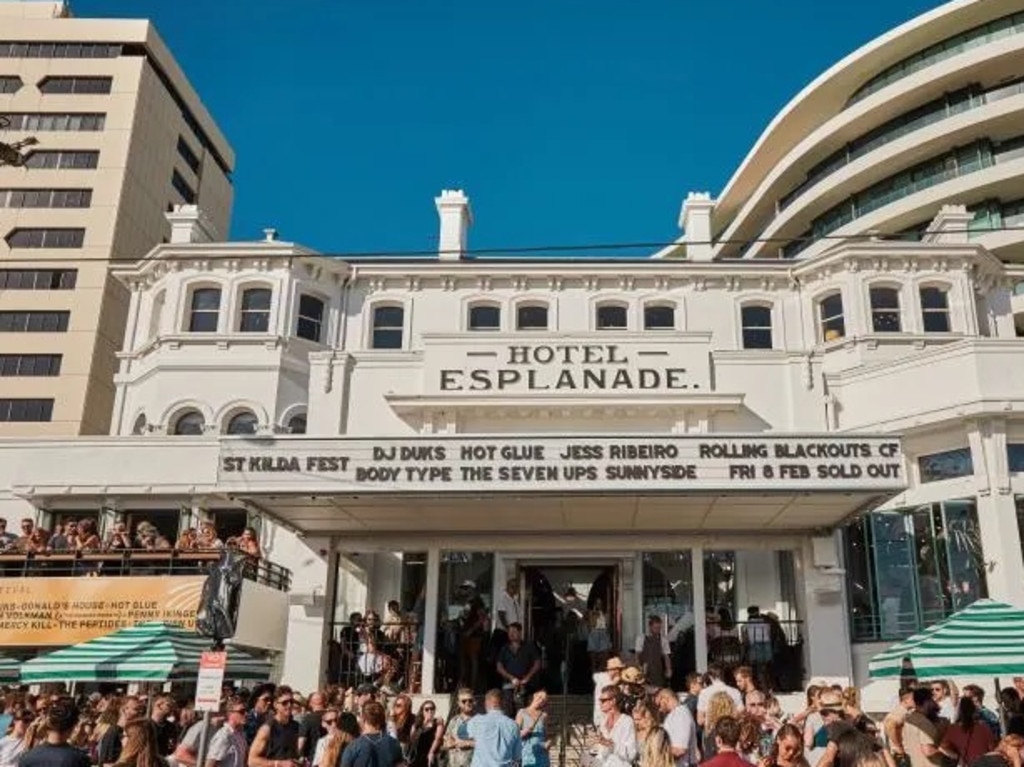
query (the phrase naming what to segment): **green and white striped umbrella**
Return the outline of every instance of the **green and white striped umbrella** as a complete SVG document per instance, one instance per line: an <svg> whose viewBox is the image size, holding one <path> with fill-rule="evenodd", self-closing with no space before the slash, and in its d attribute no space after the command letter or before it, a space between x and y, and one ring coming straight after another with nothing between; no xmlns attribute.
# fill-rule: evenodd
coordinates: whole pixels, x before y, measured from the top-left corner
<svg viewBox="0 0 1024 767"><path fill-rule="evenodd" d="M872 679L899 678L903 661L906 657L912 662L915 674L920 678L934 678L1012 676L1024 676L1024 610L985 598L976 602L966 608L876 655L869 661L869 674Z"/></svg>
<svg viewBox="0 0 1024 767"><path fill-rule="evenodd" d="M10 684L18 681L20 673L20 663L17 661L8 657L0 656L0 683Z"/></svg>
<svg viewBox="0 0 1024 767"><path fill-rule="evenodd" d="M188 630L161 622L148 622L121 629L111 634L57 650L21 664L21 682L26 683L70 681L158 682L195 680L198 674L201 653L211 648L211 641ZM229 680L267 680L271 672L271 664L239 649L228 648L225 678Z"/></svg>

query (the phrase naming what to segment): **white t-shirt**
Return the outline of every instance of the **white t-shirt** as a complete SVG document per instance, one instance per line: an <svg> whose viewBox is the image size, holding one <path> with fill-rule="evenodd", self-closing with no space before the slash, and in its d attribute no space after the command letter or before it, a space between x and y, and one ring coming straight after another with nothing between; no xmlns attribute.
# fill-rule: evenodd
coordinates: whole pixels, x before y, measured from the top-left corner
<svg viewBox="0 0 1024 767"><path fill-rule="evenodd" d="M221 767L246 767L248 752L248 744L242 731L236 731L226 724L212 737L206 759L214 761Z"/></svg>
<svg viewBox="0 0 1024 767"><path fill-rule="evenodd" d="M676 760L677 767L686 767L697 763L697 746L696 725L686 705L679 704L666 716L662 726L668 735L673 748L682 747L686 749L686 753Z"/></svg>
<svg viewBox="0 0 1024 767"><path fill-rule="evenodd" d="M742 696L739 690L726 684L720 680L715 680L712 684L701 690L698 696L697 705L697 711L700 713L706 713L708 704L711 698L716 694L720 692L725 692L733 701L737 712L741 711L743 706Z"/></svg>
<svg viewBox="0 0 1024 767"><path fill-rule="evenodd" d="M600 697L605 686L612 684L611 677L608 672L597 672L593 674L594 686L594 699L593 722L595 727L599 728L604 721L604 717L601 711L600 704Z"/></svg>
<svg viewBox="0 0 1024 767"><path fill-rule="evenodd" d="M521 607L521 602L518 597L514 597L504 590L498 598L497 609L499 613L504 612L507 624L518 623L522 624L523 617Z"/></svg>

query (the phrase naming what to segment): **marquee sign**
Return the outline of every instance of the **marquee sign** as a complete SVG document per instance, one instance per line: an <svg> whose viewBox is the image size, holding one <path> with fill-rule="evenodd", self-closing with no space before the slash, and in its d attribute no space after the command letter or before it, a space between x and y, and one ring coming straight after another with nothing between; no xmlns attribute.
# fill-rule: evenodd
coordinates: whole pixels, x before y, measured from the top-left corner
<svg viewBox="0 0 1024 767"><path fill-rule="evenodd" d="M601 393L704 393L710 389L709 335L700 333L680 334L652 342L649 334L642 340L607 333L580 339L556 340L546 338L506 336L489 338L490 343L469 343L462 339L435 345L426 337L425 380L428 393L451 395L466 394L512 394L535 393L570 395Z"/></svg>
<svg viewBox="0 0 1024 767"><path fill-rule="evenodd" d="M899 438L834 436L808 437L761 436L735 437L656 435L652 436L488 437L444 437L401 439L317 439L289 440L262 447L230 442L222 446L218 482L224 488L303 490L370 493L379 492L633 492L686 491L747 493L770 491L893 491L905 488L904 461Z"/></svg>

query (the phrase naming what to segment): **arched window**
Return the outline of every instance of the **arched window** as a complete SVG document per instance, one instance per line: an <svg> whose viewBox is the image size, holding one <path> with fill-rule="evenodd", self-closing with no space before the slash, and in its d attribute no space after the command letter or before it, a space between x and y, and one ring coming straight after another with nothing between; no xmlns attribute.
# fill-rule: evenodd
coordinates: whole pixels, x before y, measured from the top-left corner
<svg viewBox="0 0 1024 767"><path fill-rule="evenodd" d="M226 428L226 433L230 435L252 435L256 433L258 425L258 419L256 415L250 411L242 411L233 416L229 421Z"/></svg>
<svg viewBox="0 0 1024 767"><path fill-rule="evenodd" d="M323 323L325 305L322 300L312 295L302 294L299 299L298 318L296 332L296 336L318 343L322 341Z"/></svg>
<svg viewBox="0 0 1024 767"><path fill-rule="evenodd" d="M299 413L290 418L287 425L288 433L293 434L306 434L307 430L307 415L304 413Z"/></svg>
<svg viewBox="0 0 1024 767"><path fill-rule="evenodd" d="M743 349L773 349L772 319L772 311L770 306L755 304L749 304L741 307L741 319L742 341Z"/></svg>
<svg viewBox="0 0 1024 767"><path fill-rule="evenodd" d="M841 293L837 292L826 296L818 302L819 336L822 341L827 342L837 340L845 337L845 326L842 297Z"/></svg>
<svg viewBox="0 0 1024 767"><path fill-rule="evenodd" d="M132 435L143 435L147 433L148 429L148 423L145 414L140 414L135 421L132 428Z"/></svg>
<svg viewBox="0 0 1024 767"><path fill-rule="evenodd" d="M242 292L239 320L239 332L265 333L269 331L269 325L272 291L267 288L249 288Z"/></svg>
<svg viewBox="0 0 1024 767"><path fill-rule="evenodd" d="M199 411L193 410L189 410L178 416L173 423L172 434L184 436L192 436L204 434L205 420L203 416Z"/></svg>
<svg viewBox="0 0 1024 767"><path fill-rule="evenodd" d="M893 333L901 331L900 303L898 288L877 286L870 289L870 301L872 324L872 331L878 333Z"/></svg>
<svg viewBox="0 0 1024 767"><path fill-rule="evenodd" d="M400 306L388 305L375 307L373 311L372 344L372 349L402 349L403 345L404 319L404 308Z"/></svg>
<svg viewBox="0 0 1024 767"><path fill-rule="evenodd" d="M153 339L159 336L161 327L166 295L165 290L160 290L153 299L150 311L148 339Z"/></svg>
<svg viewBox="0 0 1024 767"><path fill-rule="evenodd" d="M671 330L675 328L675 307L668 305L646 305L644 308L644 330Z"/></svg>
<svg viewBox="0 0 1024 767"><path fill-rule="evenodd" d="M622 304L610 304L597 305L595 319L595 326L597 330L626 330L628 325L627 307Z"/></svg>
<svg viewBox="0 0 1024 767"><path fill-rule="evenodd" d="M221 292L219 288L208 287L194 289L191 296L190 311L188 330L192 332L216 332L218 328L218 321L221 298Z"/></svg>
<svg viewBox="0 0 1024 767"><path fill-rule="evenodd" d="M499 306L491 304L475 304L468 307L467 328L472 331L500 331L501 311Z"/></svg>
<svg viewBox="0 0 1024 767"><path fill-rule="evenodd" d="M920 298L922 310L922 324L925 332L950 332L951 328L949 312L948 292L945 288L932 286L920 288Z"/></svg>
<svg viewBox="0 0 1024 767"><path fill-rule="evenodd" d="M530 303L517 306L516 313L516 326L517 330L544 330L548 329L548 307L543 304L538 304Z"/></svg>

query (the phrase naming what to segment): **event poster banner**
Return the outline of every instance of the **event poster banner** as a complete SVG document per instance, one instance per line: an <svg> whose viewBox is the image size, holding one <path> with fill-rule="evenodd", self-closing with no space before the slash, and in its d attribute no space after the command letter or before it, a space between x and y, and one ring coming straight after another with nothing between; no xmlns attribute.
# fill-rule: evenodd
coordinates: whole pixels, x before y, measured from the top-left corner
<svg viewBox="0 0 1024 767"><path fill-rule="evenodd" d="M561 492L635 492L692 491L736 493L813 490L897 490L905 487L904 460L899 438L824 435L817 437L757 436L730 437L666 435L662 436L484 437L447 437L400 439L321 439L283 440L260 445L245 441L223 443L220 460L219 483L226 488L370 492Z"/></svg>
<svg viewBox="0 0 1024 767"><path fill-rule="evenodd" d="M203 576L139 576L135 577L45 577L0 579L0 644L7 646L45 646L74 644L108 634L115 630L146 621L162 621L193 629L204 580Z"/></svg>

